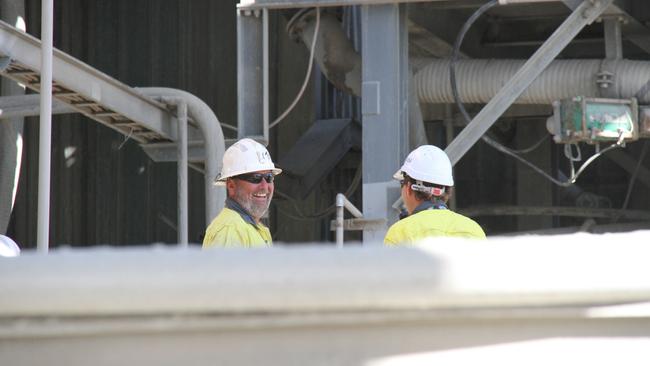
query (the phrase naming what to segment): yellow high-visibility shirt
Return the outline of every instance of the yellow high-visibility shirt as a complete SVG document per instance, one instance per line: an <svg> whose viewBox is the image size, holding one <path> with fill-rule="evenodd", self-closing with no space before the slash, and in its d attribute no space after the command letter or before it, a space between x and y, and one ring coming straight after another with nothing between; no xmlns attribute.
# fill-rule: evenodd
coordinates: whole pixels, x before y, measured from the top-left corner
<svg viewBox="0 0 650 366"><path fill-rule="evenodd" d="M228 208L224 208L216 218L211 223L206 230L202 247L207 248L215 246L224 247L263 247L272 245L272 238L269 229L260 223L256 225L246 222L238 212Z"/></svg>
<svg viewBox="0 0 650 366"><path fill-rule="evenodd" d="M484 231L476 222L471 219L447 209L428 209L416 213L397 222L390 227L383 242L387 245L412 244L425 238L442 236L481 239L486 239Z"/></svg>

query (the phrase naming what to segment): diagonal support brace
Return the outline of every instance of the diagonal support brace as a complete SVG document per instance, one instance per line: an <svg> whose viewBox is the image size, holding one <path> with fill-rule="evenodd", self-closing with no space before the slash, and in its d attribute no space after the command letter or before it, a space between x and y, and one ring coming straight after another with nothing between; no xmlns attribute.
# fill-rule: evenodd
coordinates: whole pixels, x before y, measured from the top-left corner
<svg viewBox="0 0 650 366"><path fill-rule="evenodd" d="M445 150L454 166L462 157L469 150L506 110L542 72L580 31L587 25L593 22L599 16L612 4L614 0L584 0L570 15L562 24L501 89L450 144Z"/></svg>

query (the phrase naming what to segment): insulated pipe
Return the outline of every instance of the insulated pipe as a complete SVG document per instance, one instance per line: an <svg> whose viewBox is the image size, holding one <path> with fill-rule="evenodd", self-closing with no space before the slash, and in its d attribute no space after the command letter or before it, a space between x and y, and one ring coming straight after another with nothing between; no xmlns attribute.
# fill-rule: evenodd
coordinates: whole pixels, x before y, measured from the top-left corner
<svg viewBox="0 0 650 366"><path fill-rule="evenodd" d="M41 31L41 48L40 105L39 154L38 202L37 227L37 251L47 254L49 247L50 192L51 156L51 127L52 91L52 69L53 47L53 0L42 0Z"/></svg>
<svg viewBox="0 0 650 366"><path fill-rule="evenodd" d="M208 223L220 212L224 205L226 196L225 191L222 187L215 186L213 182L219 171L220 163L219 159L223 156L225 149L225 142L222 130L219 121L209 106L204 103L201 99L187 92L181 90L169 88L149 87L135 89L150 97L174 97L183 99L187 104L188 114L198 125L203 135L205 147L205 186L206 208L206 223Z"/></svg>
<svg viewBox="0 0 650 366"><path fill-rule="evenodd" d="M638 97L639 103L650 103L650 96L647 92L637 97L637 93L650 79L650 61L616 60L554 60L514 103L521 104L550 104L556 100L578 96L624 98ZM492 59L488 60L478 59L471 60L461 59L456 62L456 71L460 100L465 103L487 103L527 60ZM416 73L414 82L419 101L427 103L454 103L449 78L449 59L432 59L429 64Z"/></svg>

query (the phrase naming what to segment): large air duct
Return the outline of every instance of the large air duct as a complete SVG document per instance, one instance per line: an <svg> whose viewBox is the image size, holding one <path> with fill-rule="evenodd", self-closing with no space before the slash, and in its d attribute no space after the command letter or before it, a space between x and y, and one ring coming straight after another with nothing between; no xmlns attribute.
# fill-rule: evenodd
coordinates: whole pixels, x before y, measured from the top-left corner
<svg viewBox="0 0 650 366"><path fill-rule="evenodd" d="M650 103L650 96L645 85L650 81L650 61L614 60L554 60L514 103L519 104L550 104L556 100L578 96L620 98L626 99L636 96L639 103ZM315 58L322 71L334 86L355 95L360 95L361 83L361 57L354 49L334 14L324 12L321 17ZM460 98L463 103L487 103L506 83L526 61L509 59L461 59L456 62L456 76ZM425 103L454 103L449 74L449 59L413 59L414 69L418 70L413 80L419 101ZM294 15L288 26L290 33L301 38L304 44L309 46L314 35L315 22L312 8Z"/></svg>
<svg viewBox="0 0 650 366"><path fill-rule="evenodd" d="M614 60L554 60L514 103L519 104L550 104L556 100L580 96L618 98L625 99L637 96L639 103L650 103L650 96L645 86L650 80L650 61ZM455 69L460 100L465 103L487 103L506 83L527 60L489 59L477 59L471 60L463 59L456 61ZM418 71L414 79L416 92L420 101L426 103L455 103L449 80L449 59L434 59Z"/></svg>

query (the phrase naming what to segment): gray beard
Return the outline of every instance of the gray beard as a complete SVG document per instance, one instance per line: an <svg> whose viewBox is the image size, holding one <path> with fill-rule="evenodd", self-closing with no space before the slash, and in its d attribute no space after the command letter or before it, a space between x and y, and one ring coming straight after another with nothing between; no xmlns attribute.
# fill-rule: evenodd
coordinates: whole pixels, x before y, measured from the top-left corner
<svg viewBox="0 0 650 366"><path fill-rule="evenodd" d="M273 195L269 195L265 203L258 203L254 202L246 197L238 190L236 190L234 200L238 203L252 216L257 220L259 220L269 208L272 196Z"/></svg>

